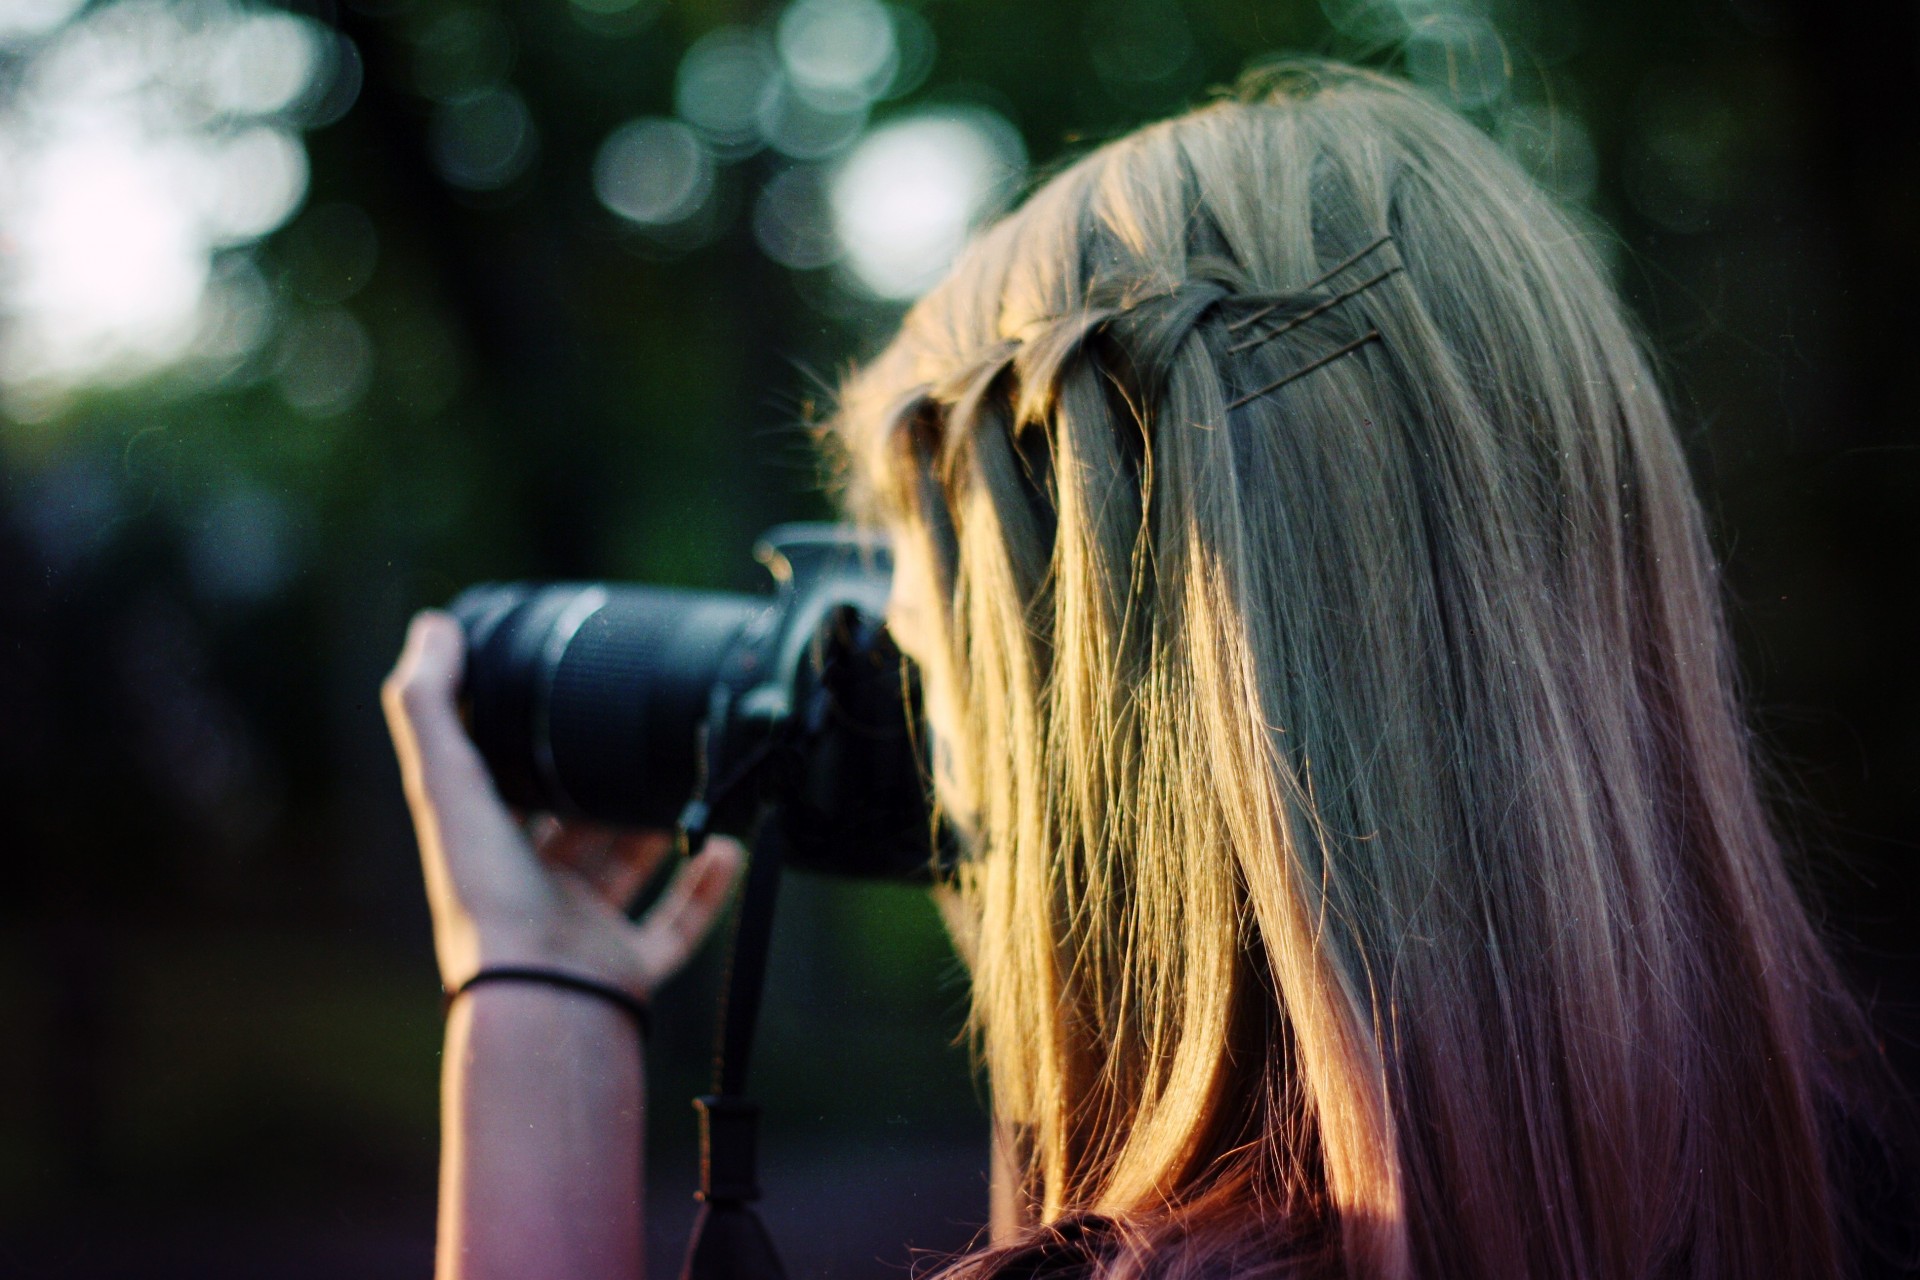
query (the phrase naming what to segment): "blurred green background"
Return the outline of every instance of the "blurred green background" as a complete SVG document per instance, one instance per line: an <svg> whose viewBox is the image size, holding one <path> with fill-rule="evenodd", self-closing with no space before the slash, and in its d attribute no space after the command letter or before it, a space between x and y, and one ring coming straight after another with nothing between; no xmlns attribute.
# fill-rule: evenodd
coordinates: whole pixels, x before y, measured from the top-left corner
<svg viewBox="0 0 1920 1280"><path fill-rule="evenodd" d="M871 351L976 223L1088 145L1196 101L1261 57L1306 50L1398 69L1480 121L1592 227L1658 352L1724 557L1757 731L1777 769L1780 815L1809 849L1807 881L1910 1079L1915 1071L1920 746L1914 561L1920 554L1920 433L1915 432L1920 26L1911 3L1829 7L1806 0L968 0L964 1L379 0L273 8L260 0L0 0L0 1077L0 1273L57 1276L420 1276L430 1268L440 1010L415 859L375 697L409 612L481 578L589 575L756 589L749 542L766 524L828 513L803 422L849 362ZM913 891L794 880L784 901L756 1088L769 1106L768 1216L795 1274L896 1275L916 1249L960 1248L984 1219L985 1131L958 1035L965 992L931 907ZM717 970L712 956L663 997L654 1057L651 1252L662 1274L676 1269L694 1182L690 1097L702 1084Z"/></svg>

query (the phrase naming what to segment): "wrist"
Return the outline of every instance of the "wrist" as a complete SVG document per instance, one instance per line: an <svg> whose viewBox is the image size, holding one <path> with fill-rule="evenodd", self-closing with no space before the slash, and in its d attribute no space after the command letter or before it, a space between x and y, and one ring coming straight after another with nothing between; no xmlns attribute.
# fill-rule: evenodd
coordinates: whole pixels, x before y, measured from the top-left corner
<svg viewBox="0 0 1920 1280"><path fill-rule="evenodd" d="M457 992L485 970L528 969L560 972L617 990L636 1000L645 1001L651 996L628 949L592 927L592 922L544 923L509 921L480 922L469 919L450 929L437 947L442 987L447 993Z"/></svg>
<svg viewBox="0 0 1920 1280"><path fill-rule="evenodd" d="M628 1020L642 1043L650 1038L651 1028L650 1012L646 1002L615 986L586 977L566 969L541 966L503 965L484 967L458 986L447 989L444 998L445 1011L450 1015L458 1001L476 999L478 992L511 989L543 991L572 1003L584 1011L588 1005L597 1006L603 1015L612 1011Z"/></svg>

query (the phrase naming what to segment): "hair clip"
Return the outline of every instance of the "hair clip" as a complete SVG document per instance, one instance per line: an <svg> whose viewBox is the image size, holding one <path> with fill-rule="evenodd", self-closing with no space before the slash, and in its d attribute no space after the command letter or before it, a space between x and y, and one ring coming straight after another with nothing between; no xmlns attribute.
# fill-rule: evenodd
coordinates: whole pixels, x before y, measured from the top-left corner
<svg viewBox="0 0 1920 1280"><path fill-rule="evenodd" d="M1314 289L1340 274L1392 240L1392 233L1386 233L1355 252L1302 287L1298 292L1305 292ZM1285 304L1276 302L1225 326L1228 332L1235 332L1258 321Z"/></svg>
<svg viewBox="0 0 1920 1280"><path fill-rule="evenodd" d="M1307 310L1292 317L1272 330L1243 340L1227 348L1227 354L1237 354L1274 339L1405 269L1403 264L1396 264L1342 293L1328 297ZM1280 304L1273 304L1254 315L1255 320L1273 310Z"/></svg>
<svg viewBox="0 0 1920 1280"><path fill-rule="evenodd" d="M1229 412L1242 407L1275 391L1293 381L1373 341L1380 340L1382 335L1377 329L1371 329L1360 337L1259 389L1242 396L1228 403L1226 408Z"/></svg>

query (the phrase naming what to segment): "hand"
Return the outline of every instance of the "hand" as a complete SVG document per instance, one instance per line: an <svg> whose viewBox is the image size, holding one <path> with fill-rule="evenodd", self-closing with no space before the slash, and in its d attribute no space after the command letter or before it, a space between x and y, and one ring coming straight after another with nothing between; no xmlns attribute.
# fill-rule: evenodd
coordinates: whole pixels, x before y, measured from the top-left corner
<svg viewBox="0 0 1920 1280"><path fill-rule="evenodd" d="M716 837L679 869L658 903L638 923L626 919L622 907L670 855L674 839L666 832L623 833L541 817L525 832L497 795L483 761L464 730L455 704L464 660L463 633L449 614L429 610L414 617L401 658L383 686L382 696L420 846L442 983L452 991L483 967L521 965L557 967L616 986L644 1000L689 959L723 908L745 858L737 842Z"/></svg>

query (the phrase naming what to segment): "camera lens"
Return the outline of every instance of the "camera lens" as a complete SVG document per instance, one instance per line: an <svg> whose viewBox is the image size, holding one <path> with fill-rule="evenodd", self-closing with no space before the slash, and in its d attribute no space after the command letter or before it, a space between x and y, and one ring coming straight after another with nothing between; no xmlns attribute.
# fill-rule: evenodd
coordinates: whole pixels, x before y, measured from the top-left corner
<svg viewBox="0 0 1920 1280"><path fill-rule="evenodd" d="M769 599L669 588L575 583L539 585L487 585L469 589L450 606L466 631L469 647L464 692L469 729L504 799L517 806L626 826L671 827L697 784L700 727L724 665L737 649L754 641L749 625L772 608Z"/></svg>

